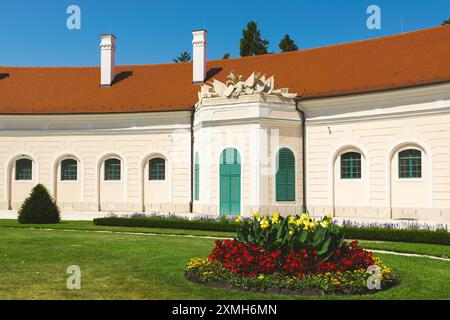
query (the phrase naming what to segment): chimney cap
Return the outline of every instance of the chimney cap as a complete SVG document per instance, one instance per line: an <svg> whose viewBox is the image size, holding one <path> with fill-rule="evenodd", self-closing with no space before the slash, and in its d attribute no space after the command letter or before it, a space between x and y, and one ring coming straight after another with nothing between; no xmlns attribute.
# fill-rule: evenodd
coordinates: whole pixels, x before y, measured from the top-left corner
<svg viewBox="0 0 450 320"><path fill-rule="evenodd" d="M198 30L193 30L192 33L200 33L205 32L203 33L207 33L209 32L205 29L196 29Z"/></svg>
<svg viewBox="0 0 450 320"><path fill-rule="evenodd" d="M113 34L100 34L101 37L106 37L111 36L112 38L117 39L117 37Z"/></svg>

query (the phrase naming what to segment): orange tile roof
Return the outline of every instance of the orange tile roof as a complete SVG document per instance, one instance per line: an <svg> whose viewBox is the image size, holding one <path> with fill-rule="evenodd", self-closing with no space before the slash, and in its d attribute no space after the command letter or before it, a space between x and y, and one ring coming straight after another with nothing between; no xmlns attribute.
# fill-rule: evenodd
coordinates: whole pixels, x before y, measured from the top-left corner
<svg viewBox="0 0 450 320"><path fill-rule="evenodd" d="M289 87L291 92L296 92L305 99L377 91L450 81L450 26L439 27L398 35L300 51L234 59L209 61L208 65L209 75L223 81L232 69L245 76L256 70L275 77L276 87ZM192 63L187 63L171 64L128 66L117 66L118 81L111 88L100 88L100 67L0 67L0 114L108 113L160 111L191 110L196 103L199 86L192 84Z"/></svg>

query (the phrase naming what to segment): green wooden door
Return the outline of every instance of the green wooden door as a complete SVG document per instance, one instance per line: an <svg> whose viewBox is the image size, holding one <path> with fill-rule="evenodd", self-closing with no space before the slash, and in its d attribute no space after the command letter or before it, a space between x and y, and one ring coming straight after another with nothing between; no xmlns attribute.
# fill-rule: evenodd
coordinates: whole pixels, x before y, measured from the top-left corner
<svg viewBox="0 0 450 320"><path fill-rule="evenodd" d="M236 149L230 148L223 151L220 158L220 215L231 215L235 216L240 215L241 207L241 161L239 153Z"/></svg>

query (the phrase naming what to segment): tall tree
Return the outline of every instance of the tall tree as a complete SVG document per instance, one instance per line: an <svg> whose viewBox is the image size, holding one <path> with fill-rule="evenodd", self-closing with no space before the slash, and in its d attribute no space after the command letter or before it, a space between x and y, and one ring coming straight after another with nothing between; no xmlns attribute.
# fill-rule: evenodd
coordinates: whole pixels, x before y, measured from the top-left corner
<svg viewBox="0 0 450 320"><path fill-rule="evenodd" d="M226 53L224 54L222 59L229 59L230 57L230 53Z"/></svg>
<svg viewBox="0 0 450 320"><path fill-rule="evenodd" d="M251 21L247 24L247 28L243 30L243 36L240 42L240 56L250 56L268 54L268 49L269 41L262 38L256 22Z"/></svg>
<svg viewBox="0 0 450 320"><path fill-rule="evenodd" d="M283 51L282 52L294 51L298 50L298 48L294 41L295 40L292 40L288 34L286 34L279 44L279 48Z"/></svg>
<svg viewBox="0 0 450 320"><path fill-rule="evenodd" d="M442 25L445 25L450 24L450 18L448 19L444 21L443 21Z"/></svg>
<svg viewBox="0 0 450 320"><path fill-rule="evenodd" d="M191 55L187 52L183 52L176 58L172 60L176 63L183 62L189 62L193 59L191 59Z"/></svg>

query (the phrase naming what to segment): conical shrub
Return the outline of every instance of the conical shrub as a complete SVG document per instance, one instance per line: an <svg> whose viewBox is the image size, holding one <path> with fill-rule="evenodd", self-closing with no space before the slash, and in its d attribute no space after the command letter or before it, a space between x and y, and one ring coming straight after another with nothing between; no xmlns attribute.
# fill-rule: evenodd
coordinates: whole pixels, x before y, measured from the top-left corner
<svg viewBox="0 0 450 320"><path fill-rule="evenodd" d="M54 200L49 193L45 186L39 184L34 187L29 196L23 203L19 211L19 215L18 219L20 224L55 224L60 222L60 211Z"/></svg>

